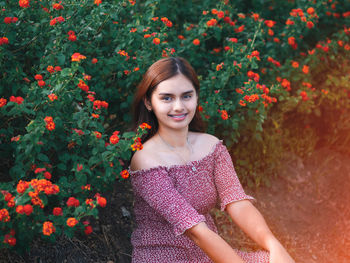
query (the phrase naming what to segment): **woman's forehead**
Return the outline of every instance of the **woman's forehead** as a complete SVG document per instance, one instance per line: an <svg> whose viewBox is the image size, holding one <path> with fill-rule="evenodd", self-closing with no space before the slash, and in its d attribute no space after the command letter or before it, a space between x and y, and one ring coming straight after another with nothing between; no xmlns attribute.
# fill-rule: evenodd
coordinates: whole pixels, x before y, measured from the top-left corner
<svg viewBox="0 0 350 263"><path fill-rule="evenodd" d="M170 93L174 94L187 92L194 91L195 91L195 89L191 81L187 78L181 74L180 74L173 77L163 81L157 85L157 86L155 90L156 93Z"/></svg>

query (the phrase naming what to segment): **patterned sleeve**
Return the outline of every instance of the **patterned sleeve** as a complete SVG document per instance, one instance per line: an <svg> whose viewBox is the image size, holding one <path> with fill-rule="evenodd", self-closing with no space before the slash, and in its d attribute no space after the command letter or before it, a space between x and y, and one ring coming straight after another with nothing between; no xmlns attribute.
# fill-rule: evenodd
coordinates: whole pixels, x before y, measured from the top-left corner
<svg viewBox="0 0 350 263"><path fill-rule="evenodd" d="M151 207L168 221L173 227L174 234L177 236L183 234L188 229L201 222L206 221L204 216L199 214L184 198L174 187L172 180L168 175L168 171L165 169L151 169L143 171L131 177L131 180L134 192L146 201Z"/></svg>
<svg viewBox="0 0 350 263"><path fill-rule="evenodd" d="M220 202L220 207L221 211L224 211L227 205L232 202L246 199L250 199L254 200L254 198L248 195L246 195L236 174L232 161L231 157L226 147L220 142L219 148L217 152L217 157L216 161L214 174L215 182Z"/></svg>

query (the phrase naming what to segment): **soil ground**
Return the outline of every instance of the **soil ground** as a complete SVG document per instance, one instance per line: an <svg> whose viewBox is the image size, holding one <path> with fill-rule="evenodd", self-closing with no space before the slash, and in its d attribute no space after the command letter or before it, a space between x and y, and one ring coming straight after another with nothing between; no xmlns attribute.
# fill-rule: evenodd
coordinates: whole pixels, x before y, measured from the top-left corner
<svg viewBox="0 0 350 263"><path fill-rule="evenodd" d="M273 179L271 187L260 187L256 189L249 189L245 188L246 192L256 198L255 206L261 211L272 231L287 249L296 261L302 263L327 263L331 262L340 263L350 262L350 235L350 208L349 204L350 196L350 180L348 180L350 173L350 156L343 155L334 150L327 148L317 149L313 155L306 159L302 160L293 156L287 159L278 177ZM78 236L71 239L61 236L56 244L46 244L38 240L34 242L30 253L22 256L8 251L0 251L0 262L44 262L93 262L126 263L131 262L131 251L130 236L134 226L132 208L133 196L129 180L115 183L114 191L106 195L108 202L107 207L100 210L100 220L91 220L95 231L89 236ZM233 246L248 250L255 250L260 248L245 235L223 214L216 209L212 213L216 221L221 235Z"/></svg>

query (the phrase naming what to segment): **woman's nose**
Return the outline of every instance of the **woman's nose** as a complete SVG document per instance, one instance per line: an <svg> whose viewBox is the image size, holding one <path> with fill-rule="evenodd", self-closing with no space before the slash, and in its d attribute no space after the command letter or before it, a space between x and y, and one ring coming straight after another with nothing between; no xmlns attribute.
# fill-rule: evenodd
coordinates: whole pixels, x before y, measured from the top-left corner
<svg viewBox="0 0 350 263"><path fill-rule="evenodd" d="M176 99L174 103L174 110L178 111L183 109L184 107L183 108L183 103L181 99Z"/></svg>

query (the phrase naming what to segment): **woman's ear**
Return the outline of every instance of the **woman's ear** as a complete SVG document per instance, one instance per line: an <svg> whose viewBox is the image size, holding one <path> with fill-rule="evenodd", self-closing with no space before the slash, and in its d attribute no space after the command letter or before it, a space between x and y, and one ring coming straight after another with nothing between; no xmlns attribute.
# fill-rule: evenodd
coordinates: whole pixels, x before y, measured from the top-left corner
<svg viewBox="0 0 350 263"><path fill-rule="evenodd" d="M152 107L150 101L146 98L143 99L144 104L148 111L151 111L152 109Z"/></svg>

